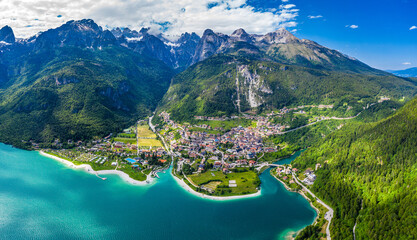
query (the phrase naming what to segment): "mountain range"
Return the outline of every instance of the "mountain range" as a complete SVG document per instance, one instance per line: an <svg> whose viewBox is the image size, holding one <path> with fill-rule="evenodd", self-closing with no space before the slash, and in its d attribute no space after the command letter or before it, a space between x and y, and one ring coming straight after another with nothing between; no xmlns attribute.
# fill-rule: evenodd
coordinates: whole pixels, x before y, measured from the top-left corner
<svg viewBox="0 0 417 240"><path fill-rule="evenodd" d="M389 70L387 71L397 76L404 77L417 77L417 67L412 67L414 68L410 68L402 70Z"/></svg>
<svg viewBox="0 0 417 240"><path fill-rule="evenodd" d="M299 39L283 28L263 35L249 34L240 28L228 35L207 29L201 37L194 33L184 33L176 40L170 40L161 34L153 36L147 27L137 31L126 28L105 30L90 19L76 21L70 21L57 28L48 30L26 39L15 38L12 28L5 26L0 31L0 141L23 145L29 140L48 143L56 139L65 140L89 139L116 131L149 114L158 107L158 111L167 110L172 112L174 119L189 120L195 115L211 115L238 114L248 111L260 112L290 105L317 103L326 103L340 105L341 109L348 103L359 109L354 103L359 101L370 102L380 96L403 97L410 98L417 91L415 79L400 78L386 72L372 68L353 58L309 40Z"/></svg>

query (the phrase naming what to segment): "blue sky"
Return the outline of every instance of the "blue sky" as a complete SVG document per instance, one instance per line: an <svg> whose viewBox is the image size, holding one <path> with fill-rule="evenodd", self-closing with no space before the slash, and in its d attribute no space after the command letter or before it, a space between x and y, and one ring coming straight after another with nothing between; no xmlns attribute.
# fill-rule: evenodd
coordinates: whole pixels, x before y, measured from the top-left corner
<svg viewBox="0 0 417 240"><path fill-rule="evenodd" d="M297 23L295 36L313 40L327 47L335 49L354 57L374 67L382 69L403 69L417 66L417 29L409 30L413 26L417 26L417 0L351 0L347 1L329 0L290 0L286 3L293 3L299 11L299 15L296 20ZM281 4L281 0L272 0L266 1L252 0L247 3L259 9L266 9L275 7ZM345 27L356 24L357 28ZM309 16L317 16L312 19Z"/></svg>
<svg viewBox="0 0 417 240"><path fill-rule="evenodd" d="M0 0L0 26L8 25L12 27L17 37L26 38L48 29L58 27L67 21L88 18L92 19L105 28L128 27L137 30L143 27L151 27L151 31L156 32L162 31L173 39L177 37L184 32L195 32L201 35L205 29L210 28L217 32L229 34L238 28L243 28L250 33L264 34L282 27L292 30L297 37L309 39L330 48L335 49L358 59L374 67L382 69L403 69L417 66L417 7L417 0L350 0L346 1L332 0L174 0L54 0Z"/></svg>

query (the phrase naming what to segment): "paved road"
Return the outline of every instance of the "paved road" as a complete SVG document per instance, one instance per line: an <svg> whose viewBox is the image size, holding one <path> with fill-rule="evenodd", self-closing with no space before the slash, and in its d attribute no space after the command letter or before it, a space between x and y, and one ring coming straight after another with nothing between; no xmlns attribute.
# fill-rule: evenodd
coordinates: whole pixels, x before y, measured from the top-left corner
<svg viewBox="0 0 417 240"><path fill-rule="evenodd" d="M298 184L306 191L312 196L316 199L317 202L321 204L329 210L325 215L325 218L328 222L328 226L327 224L326 231L327 239L330 240L331 240L330 231L330 224L332 219L334 215L334 211L333 209L318 198L317 198L315 194L313 193L302 184L300 183L298 179L295 175L296 174L292 173L294 179L297 184Z"/></svg>
<svg viewBox="0 0 417 240"><path fill-rule="evenodd" d="M356 115L351 117L344 118L334 117L326 117L324 118L306 125L301 126L290 130L278 133L280 135L282 135L291 132L307 127L318 123L322 121L329 120L348 120L353 119L360 115L363 112L361 112Z"/></svg>
<svg viewBox="0 0 417 240"><path fill-rule="evenodd" d="M153 120L154 115L150 117L149 118L149 125L153 132L157 134L163 143L163 144L165 147L165 148L170 155L172 154L171 150L170 149L166 143L164 138L157 132L156 133L155 127L152 123L152 118Z"/></svg>
<svg viewBox="0 0 417 240"><path fill-rule="evenodd" d="M356 233L355 232L357 224L357 218L355 224L353 228L353 232L354 240L356 240ZM362 198L361 205L361 211L363 208L363 200ZM359 218L359 215L358 216Z"/></svg>

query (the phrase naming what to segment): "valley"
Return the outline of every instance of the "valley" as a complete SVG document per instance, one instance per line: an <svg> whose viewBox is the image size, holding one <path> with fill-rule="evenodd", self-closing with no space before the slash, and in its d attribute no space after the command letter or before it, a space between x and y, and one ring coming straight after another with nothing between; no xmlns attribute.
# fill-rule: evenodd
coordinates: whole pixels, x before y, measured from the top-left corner
<svg viewBox="0 0 417 240"><path fill-rule="evenodd" d="M18 148L37 151L74 169L82 169L111 185L112 174L119 175L123 182L146 189L171 181L192 195L178 199L182 202L203 201L188 217L210 217L210 210L203 207L217 201L239 199L244 205L281 197L287 201L282 216L278 210L264 212L273 226L277 227L274 220L297 219L297 208L291 208L291 200L297 199L301 221L278 233L297 239L397 239L417 238L415 212L416 132L417 80L412 77L413 70L393 74L376 69L356 59L307 39L300 39L284 28L263 34L250 34L240 27L230 34L219 33L207 28L201 36L194 33L183 32L175 41L146 27L138 31L127 28L104 29L90 19L71 21L26 39L15 38L12 27L6 26L0 30L0 141ZM168 215L180 202L165 202L182 195L165 187L164 200L152 194L152 209L142 210L150 218L160 207ZM0 145L6 159L14 159L8 146ZM227 201L221 210L228 213L226 206L234 209L234 201ZM147 206L123 203L135 210ZM313 214L306 201L316 210L316 217L311 225ZM269 239L277 232L263 230ZM241 239L242 235L224 229L223 233L234 234ZM18 152L23 155L39 159L29 152ZM276 191L276 184L289 192ZM254 239L266 237L256 232ZM205 216L196 213L200 206ZM203 224L207 233L213 230ZM292 209L291 213L285 211L286 206ZM296 229L295 233L284 232ZM255 221L248 218L247 223Z"/></svg>

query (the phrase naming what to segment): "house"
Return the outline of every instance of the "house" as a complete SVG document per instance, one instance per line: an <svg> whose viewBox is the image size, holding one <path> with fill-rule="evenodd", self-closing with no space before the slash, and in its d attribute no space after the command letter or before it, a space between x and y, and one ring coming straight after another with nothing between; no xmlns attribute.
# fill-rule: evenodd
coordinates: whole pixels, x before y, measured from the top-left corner
<svg viewBox="0 0 417 240"><path fill-rule="evenodd" d="M204 164L200 164L198 168L198 172L202 172L204 169Z"/></svg>
<svg viewBox="0 0 417 240"><path fill-rule="evenodd" d="M310 174L306 177L312 182L314 182L316 179L316 175L313 173Z"/></svg>
<svg viewBox="0 0 417 240"><path fill-rule="evenodd" d="M237 187L236 180L229 180L229 187Z"/></svg>
<svg viewBox="0 0 417 240"><path fill-rule="evenodd" d="M249 166L251 166L251 167L255 165L256 163L256 161L252 160L249 161Z"/></svg>
<svg viewBox="0 0 417 240"><path fill-rule="evenodd" d="M159 159L158 161L162 163L164 163L168 161L164 159L163 159Z"/></svg>
<svg viewBox="0 0 417 240"><path fill-rule="evenodd" d="M111 166L117 166L117 162L113 162L112 161Z"/></svg>
<svg viewBox="0 0 417 240"><path fill-rule="evenodd" d="M218 168L221 167L222 163L221 165L221 161L215 161L213 166L214 168Z"/></svg>

